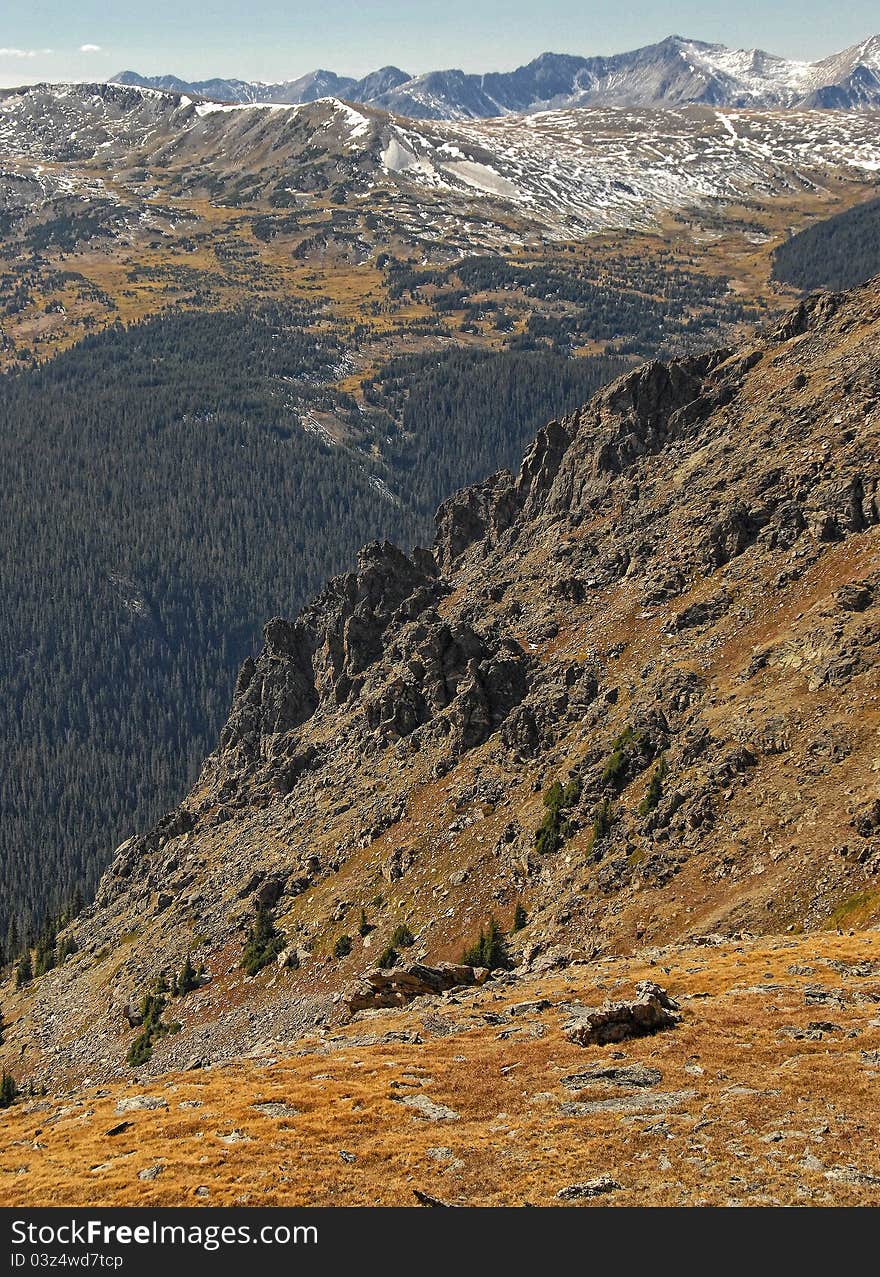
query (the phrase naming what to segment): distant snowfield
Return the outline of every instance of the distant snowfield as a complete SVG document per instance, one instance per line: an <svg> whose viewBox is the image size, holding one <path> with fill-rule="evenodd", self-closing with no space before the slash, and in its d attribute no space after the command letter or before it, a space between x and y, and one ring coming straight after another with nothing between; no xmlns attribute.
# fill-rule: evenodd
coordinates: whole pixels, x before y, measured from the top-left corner
<svg viewBox="0 0 880 1277"><path fill-rule="evenodd" d="M201 118L213 115L234 113L243 111L282 112L298 111L299 107L280 104L265 103L233 104L214 102L202 102L195 105L195 114ZM180 99L180 107L187 107L192 105L192 100L185 96Z"/></svg>
<svg viewBox="0 0 880 1277"><path fill-rule="evenodd" d="M487 165L464 159L448 161L440 165L441 170L455 179L484 192L508 198L518 198L521 193L515 184Z"/></svg>
<svg viewBox="0 0 880 1277"><path fill-rule="evenodd" d="M771 196L823 185L833 173L872 174L880 167L880 113L761 112L688 108L677 110L596 108L559 111L482 120L432 123L429 129L394 120L380 158L388 171L414 185L470 192L473 198L499 199L513 204L543 225L545 231L562 233L650 225L663 213L705 203Z"/></svg>
<svg viewBox="0 0 880 1277"><path fill-rule="evenodd" d="M335 172L352 172L349 198L369 202L372 191L391 187L409 198L399 203L400 217L412 203L441 230L450 216L463 232L472 221L491 242L509 242L511 211L541 234L562 239L607 230L656 227L665 214L721 203L769 199L825 187L834 175L867 180L880 171L880 111L754 110L695 106L676 108L576 108L462 121L417 121L328 98L302 105L194 102L186 96L127 86L61 85L0 95L0 162L33 171L37 165L51 166L40 180L74 189L134 163L149 168L153 156L167 169L169 153L181 168L258 173L269 182L283 178L295 190L297 165L316 163L310 135Z"/></svg>

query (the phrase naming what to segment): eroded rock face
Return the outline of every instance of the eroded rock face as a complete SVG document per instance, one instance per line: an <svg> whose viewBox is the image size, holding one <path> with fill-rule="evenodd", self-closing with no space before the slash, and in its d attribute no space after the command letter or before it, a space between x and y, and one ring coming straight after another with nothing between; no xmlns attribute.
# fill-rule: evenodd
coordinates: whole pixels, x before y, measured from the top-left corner
<svg viewBox="0 0 880 1277"><path fill-rule="evenodd" d="M318 695L315 683L312 639L304 625L275 618L264 629L265 647L258 659L248 658L239 674L230 715L219 741L219 752L231 754L237 752L246 760L257 758L264 739L291 731L311 717L318 705Z"/></svg>
<svg viewBox="0 0 880 1277"><path fill-rule="evenodd" d="M473 546L485 553L512 524L521 507L521 498L511 474L507 471L501 471L481 484L470 487L455 495L441 505L436 516L435 557L441 571L445 573L455 569L464 554Z"/></svg>
<svg viewBox="0 0 880 1277"><path fill-rule="evenodd" d="M653 360L601 392L589 407L562 423L546 428L525 460L518 484L524 495L523 515L534 518L545 512L551 516L575 511L586 513L607 489L608 479L632 465L637 459L660 450L675 428L675 413L697 400L703 388L703 363L665 365Z"/></svg>
<svg viewBox="0 0 880 1277"><path fill-rule="evenodd" d="M366 546L359 556L358 571L333 579L318 599L293 623L276 617L264 629L265 648L256 661L248 657L240 673L229 718L219 741L219 752L230 762L248 764L273 751L273 740L288 735L314 715L322 702L342 703L359 693L365 672L382 656L384 635L393 617L408 600L412 617L431 604L436 594L436 565L431 555L422 550L415 561L387 542Z"/></svg>
<svg viewBox="0 0 880 1277"><path fill-rule="evenodd" d="M610 1176L602 1176L592 1180L566 1186L558 1191L556 1195L559 1200L567 1201L598 1197L621 1190L623 1186Z"/></svg>
<svg viewBox="0 0 880 1277"><path fill-rule="evenodd" d="M434 722L438 730L449 736L451 750L458 754L483 742L503 721L512 707L520 701L526 692L527 664L521 648L511 641L489 642L467 624L451 625L441 620L433 609L416 622L407 626L387 655L386 668L392 663L388 681L381 682L379 693L365 704L366 721L383 742L405 737L419 727Z"/></svg>

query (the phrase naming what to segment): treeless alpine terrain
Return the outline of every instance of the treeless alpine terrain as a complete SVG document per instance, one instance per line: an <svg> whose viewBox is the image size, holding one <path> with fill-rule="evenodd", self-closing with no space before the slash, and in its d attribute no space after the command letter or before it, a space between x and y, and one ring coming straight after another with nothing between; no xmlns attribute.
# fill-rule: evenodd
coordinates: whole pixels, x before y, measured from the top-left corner
<svg viewBox="0 0 880 1277"><path fill-rule="evenodd" d="M3 1115L2 1194L6 1202L404 1204L430 1198L456 1205L540 1204L861 1203L878 1199L880 1166L873 1136L880 1063L880 951L880 281L848 294L814 296L746 345L667 365L650 362L603 390L576 414L543 429L516 476L501 472L442 505L432 550L373 544L297 618L269 621L262 653L244 665L220 743L182 807L119 848L97 895L61 937L73 951L56 969L1 992L7 1025L0 1057L23 1093Z"/></svg>

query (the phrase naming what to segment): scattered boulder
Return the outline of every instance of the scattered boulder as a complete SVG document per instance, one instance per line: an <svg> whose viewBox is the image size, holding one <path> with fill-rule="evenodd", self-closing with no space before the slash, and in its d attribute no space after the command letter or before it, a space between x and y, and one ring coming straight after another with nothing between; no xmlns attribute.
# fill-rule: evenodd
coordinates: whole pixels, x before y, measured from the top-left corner
<svg viewBox="0 0 880 1277"><path fill-rule="evenodd" d="M273 908L280 898L284 889L284 882L278 878L268 878L259 888L256 893L255 900L256 907L267 909Z"/></svg>
<svg viewBox="0 0 880 1277"><path fill-rule="evenodd" d="M880 830L880 797L872 801L861 811L855 816L852 823L857 833L866 838Z"/></svg>
<svg viewBox="0 0 880 1277"><path fill-rule="evenodd" d="M646 981L637 985L637 998L630 1002L607 1002L601 1008L587 1009L568 1023L564 1030L569 1040L581 1046L610 1044L646 1035L677 1026L681 1018L679 1006L659 985Z"/></svg>
<svg viewBox="0 0 880 1277"><path fill-rule="evenodd" d="M127 1120L125 1120L109 1128L105 1131L105 1135L109 1137L114 1137L123 1133L132 1127L133 1123Z"/></svg>
<svg viewBox="0 0 880 1277"><path fill-rule="evenodd" d="M383 865L381 870L383 878L390 883L400 879L413 865L415 858L414 853L409 849L400 847L393 850Z"/></svg>
<svg viewBox="0 0 880 1277"><path fill-rule="evenodd" d="M387 970L379 969L370 972L343 1000L351 1013L362 1010L402 1006L420 996L435 995L460 986L472 986L484 983L489 974L486 969L460 964L444 963L431 967L417 963L403 968Z"/></svg>
<svg viewBox="0 0 880 1277"><path fill-rule="evenodd" d="M594 1197L621 1190L623 1186L609 1176L602 1176L590 1181L569 1185L559 1190L556 1195L557 1199L565 1201Z"/></svg>
<svg viewBox="0 0 880 1277"><path fill-rule="evenodd" d="M835 592L834 599L838 607L845 611L862 612L872 605L874 598L874 592L872 586L869 582L858 582L845 585Z"/></svg>
<svg viewBox="0 0 880 1277"><path fill-rule="evenodd" d="M414 1110L419 1118L429 1121L460 1121L460 1114L446 1105L431 1100L428 1096L421 1094L401 1097L398 1102Z"/></svg>
<svg viewBox="0 0 880 1277"><path fill-rule="evenodd" d="M163 1109L168 1109L168 1102L164 1097L147 1095L136 1095L121 1099L117 1102L115 1111L118 1116L135 1111Z"/></svg>
<svg viewBox="0 0 880 1277"><path fill-rule="evenodd" d="M130 1027L134 1028L142 1026L143 1020L143 1016L139 1003L131 1002L124 1007L123 1014Z"/></svg>
<svg viewBox="0 0 880 1277"><path fill-rule="evenodd" d="M561 1084L571 1091L578 1091L603 1084L608 1084L624 1088L651 1087L662 1081L662 1072L658 1069L644 1066L640 1064L618 1064L601 1064L581 1072L564 1077Z"/></svg>
<svg viewBox="0 0 880 1277"><path fill-rule="evenodd" d="M283 1101L263 1101L254 1103L250 1106L263 1116L274 1118L288 1118L298 1115L299 1110Z"/></svg>
<svg viewBox="0 0 880 1277"><path fill-rule="evenodd" d="M413 1189L414 1196L421 1206L441 1208L453 1208L451 1204L418 1189Z"/></svg>

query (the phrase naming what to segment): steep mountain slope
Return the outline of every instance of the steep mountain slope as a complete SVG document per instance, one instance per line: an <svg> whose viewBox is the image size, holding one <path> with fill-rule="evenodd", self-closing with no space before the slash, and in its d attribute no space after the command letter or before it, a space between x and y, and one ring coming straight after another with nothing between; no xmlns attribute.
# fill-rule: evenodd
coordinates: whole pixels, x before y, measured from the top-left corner
<svg viewBox="0 0 880 1277"><path fill-rule="evenodd" d="M15 481L5 493L9 554L22 517L39 532L30 539L26 582L18 558L0 623L4 645L27 654L3 670L2 740L17 763L39 748L38 786L23 784L24 764L6 769L0 788L7 815L0 833L0 864L17 866L0 907L0 939L10 942L9 914L17 916L17 936L81 888L89 892L118 838L180 796L218 729L235 672L267 610L295 608L323 576L349 562L358 542L375 534L410 538L444 492L514 458L542 418L570 407L632 358L700 349L781 303L759 278L730 278L722 258L704 275L689 219L699 220L701 244L716 245L720 198L749 202L730 216L749 271L769 224L788 225L807 207L853 198L880 152L866 117L842 116L815 124L694 111L632 119L625 113L573 114L416 130L389 116L326 100L297 108L226 107L150 90L84 84L5 94L0 114L5 169L0 184L4 262L0 361L24 372L0 399L4 453ZM144 433L151 470L174 495L172 516L156 521L151 491L139 492L132 524L110 521L116 483L94 490L99 468L87 464L96 446L113 475L130 475L140 454L124 430L113 433L112 465L102 443L108 420L143 420L153 393L185 399L193 419ZM329 353L321 365L269 375L254 394L234 351L241 307L288 306L293 295L308 339ZM169 323L140 331L147 351L159 331L178 333L199 371L177 365L172 378L107 373L109 349L127 370L139 336L112 333L106 346L93 343L94 330L160 313ZM204 518L223 508L247 449L238 447L232 415L240 413L254 446L254 506L236 506L222 550L205 566ZM296 472L272 464L299 449L305 456L295 509L307 533L295 568L265 556L257 572L248 570L246 526L280 553L289 533L283 502ZM181 517L204 429L221 399L224 416L223 472L196 518ZM102 426L85 410L70 469L58 460L68 444L46 425L48 407L71 427L80 395L89 405L113 403ZM160 647L128 638L134 604L173 615ZM338 491L348 482L355 521L328 541L325 490ZM591 230L649 222L654 242L584 244ZM225 397L203 375L220 360L243 398ZM31 368L85 336L87 343L54 374ZM189 529L174 541L175 575L161 569L169 526ZM34 502L60 486L66 496L42 522ZM670 255L669 214L676 209L679 249ZM106 631L111 690L96 645ZM56 446L29 446L38 422ZM256 367L275 366L265 342L254 355ZM250 434L269 396L270 425ZM55 895L44 892L44 869L52 863ZM110 755L90 743L96 734L115 743ZM166 708L172 696L183 713L171 724ZM97 772L100 785L85 802L87 778ZM169 372L162 339L152 356ZM132 731L130 706L149 726ZM249 324L240 330L242 349L251 350ZM87 476L76 500L68 490Z"/></svg>
<svg viewBox="0 0 880 1277"><path fill-rule="evenodd" d="M399 427L392 413L359 411L333 387L346 355L310 312L289 307L254 307L250 313L171 316L92 337L39 369L0 378L0 469L5 477L0 522L0 649L17 655L0 666L0 740L6 765L0 778L0 878L0 941L8 957L76 894L91 896L113 848L134 827L148 825L186 791L222 725L238 669L257 641L267 612L301 606L328 576L352 563L360 543L378 535L410 542L427 533L436 504L449 490L499 464L513 464L551 408L571 409L621 369L621 360L564 360L538 351L451 362L448 351L438 361L445 380L436 386L418 366L408 369L409 394ZM338 419L355 420L345 432Z"/></svg>
<svg viewBox="0 0 880 1277"><path fill-rule="evenodd" d="M387 543L366 547L356 572L337 578L294 621L270 620L261 655L244 663L220 743L182 807L120 848L92 906L73 925L78 951L61 966L2 999L12 1025L4 1052L20 1072L51 1081L125 1076L131 1005L190 951L212 976L208 987L174 1005L181 1032L157 1040L149 1069L227 1058L332 1016L340 991L369 968L403 923L417 958L457 958L492 912L508 928L519 900L527 921L508 941L525 968L715 932L780 931L866 924L880 913L880 814L877 787L880 526L879 281L858 292L812 298L747 346L665 365L648 362L540 433L516 477L504 471L448 500L438 512L435 548L406 555ZM249 979L238 966L257 905L272 912L286 947L280 964Z"/></svg>
<svg viewBox="0 0 880 1277"><path fill-rule="evenodd" d="M183 81L174 76L143 77L132 71L120 72L117 82L193 94L222 101L300 103L331 95L420 119L466 119L585 106L663 107L701 104L744 108L807 107L863 110L880 105L880 37L875 36L815 63L784 59L759 49L741 50L672 35L656 44L608 57L584 57L546 53L511 72L468 74L458 69L438 70L412 77L392 66L357 80L323 70L280 84L252 84L236 80Z"/></svg>
<svg viewBox="0 0 880 1277"><path fill-rule="evenodd" d="M807 78L810 90L803 105L849 109L876 106L880 89L880 36L875 36L813 65Z"/></svg>

